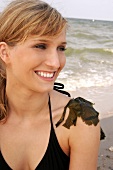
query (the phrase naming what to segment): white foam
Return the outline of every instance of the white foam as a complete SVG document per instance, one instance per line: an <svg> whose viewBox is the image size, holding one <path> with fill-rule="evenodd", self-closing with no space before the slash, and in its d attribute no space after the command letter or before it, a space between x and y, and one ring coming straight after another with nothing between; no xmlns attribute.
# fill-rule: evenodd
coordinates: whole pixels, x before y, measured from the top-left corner
<svg viewBox="0 0 113 170"><path fill-rule="evenodd" d="M107 49L109 48L105 49L104 50L104 51L113 53L113 49Z"/></svg>
<svg viewBox="0 0 113 170"><path fill-rule="evenodd" d="M80 75L80 74L76 77L72 76L68 76L65 72L65 74L62 74L62 76L58 78L58 80L57 81L62 83L65 84L65 89L70 91L74 91L78 88L87 87L106 87L112 85L113 85L113 74L111 74L107 72L106 73L104 77L104 75L102 76L103 75L98 75L98 73L94 75L88 73L87 75ZM93 73L93 70L92 71Z"/></svg>

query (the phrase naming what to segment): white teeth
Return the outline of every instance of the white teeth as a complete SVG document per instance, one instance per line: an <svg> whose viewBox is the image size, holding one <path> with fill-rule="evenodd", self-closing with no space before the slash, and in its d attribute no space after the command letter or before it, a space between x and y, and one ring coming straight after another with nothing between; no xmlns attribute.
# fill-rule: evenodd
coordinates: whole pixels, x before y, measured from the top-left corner
<svg viewBox="0 0 113 170"><path fill-rule="evenodd" d="M42 77L52 78L54 75L54 73L49 73L39 72L35 72Z"/></svg>
<svg viewBox="0 0 113 170"><path fill-rule="evenodd" d="M50 75L51 74L47 73L47 77L50 77Z"/></svg>
<svg viewBox="0 0 113 170"><path fill-rule="evenodd" d="M43 78L44 74L42 71L40 74Z"/></svg>
<svg viewBox="0 0 113 170"><path fill-rule="evenodd" d="M47 77L45 72L43 75L45 77Z"/></svg>

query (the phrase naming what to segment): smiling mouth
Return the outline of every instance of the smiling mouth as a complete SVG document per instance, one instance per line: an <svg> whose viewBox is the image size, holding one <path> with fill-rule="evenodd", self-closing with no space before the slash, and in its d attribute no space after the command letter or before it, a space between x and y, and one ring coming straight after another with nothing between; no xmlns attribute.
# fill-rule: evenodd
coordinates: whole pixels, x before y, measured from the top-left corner
<svg viewBox="0 0 113 170"><path fill-rule="evenodd" d="M55 74L55 72L52 73L39 71L35 71L35 73L41 77L48 78L53 78Z"/></svg>

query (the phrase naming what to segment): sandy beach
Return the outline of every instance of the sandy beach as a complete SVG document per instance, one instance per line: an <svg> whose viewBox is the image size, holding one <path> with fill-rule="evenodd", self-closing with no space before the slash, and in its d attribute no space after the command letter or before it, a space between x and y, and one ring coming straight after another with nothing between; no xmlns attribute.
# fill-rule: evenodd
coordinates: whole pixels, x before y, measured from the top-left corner
<svg viewBox="0 0 113 170"><path fill-rule="evenodd" d="M94 87L89 88L85 88L77 89L76 92L72 92L70 91L72 97L74 97L74 98L79 96L83 97L88 100L93 101L91 102L95 103L94 107L100 114L100 120L101 126L104 131L106 136L105 140L102 140L100 143L100 147L98 159L98 165L97 170L113 170L113 86L109 86L111 87L98 87L92 88Z"/></svg>

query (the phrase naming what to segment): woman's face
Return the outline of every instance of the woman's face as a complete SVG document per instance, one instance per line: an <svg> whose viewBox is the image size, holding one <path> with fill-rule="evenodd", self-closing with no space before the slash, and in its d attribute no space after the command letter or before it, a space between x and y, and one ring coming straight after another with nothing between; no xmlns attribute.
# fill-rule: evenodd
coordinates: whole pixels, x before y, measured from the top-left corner
<svg viewBox="0 0 113 170"><path fill-rule="evenodd" d="M31 90L37 92L42 92L49 91L53 89L53 85L57 77L64 66L66 61L65 57L65 53L64 53L66 45L66 35L64 30L57 38L55 37L51 38L34 36L29 37L24 43L17 44L17 45L12 48L9 49L9 61L10 61L6 66L7 77L7 81L12 82L9 84L11 84L16 88L23 88L29 90Z"/></svg>

